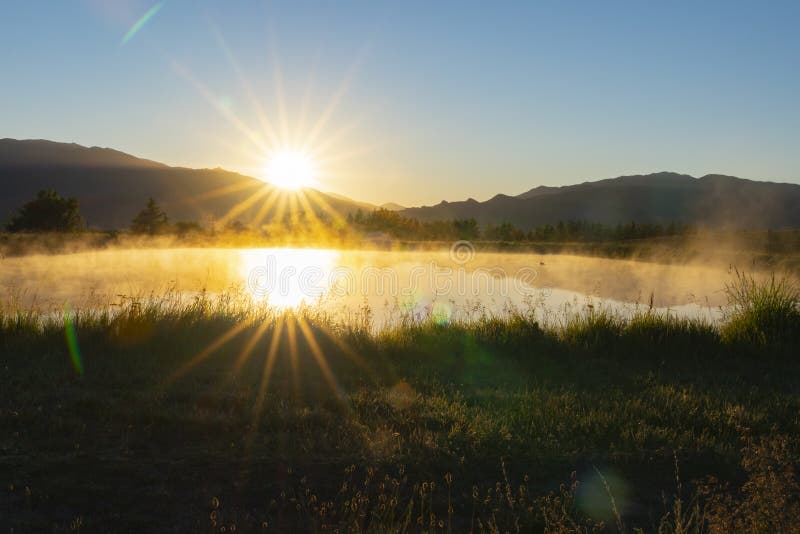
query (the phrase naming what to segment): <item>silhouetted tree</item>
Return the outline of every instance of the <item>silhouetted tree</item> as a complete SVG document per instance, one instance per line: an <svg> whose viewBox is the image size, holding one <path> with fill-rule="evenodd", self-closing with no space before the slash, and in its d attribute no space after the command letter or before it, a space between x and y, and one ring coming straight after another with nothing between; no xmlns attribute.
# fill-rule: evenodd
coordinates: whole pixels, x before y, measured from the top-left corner
<svg viewBox="0 0 800 534"><path fill-rule="evenodd" d="M460 220L454 220L453 223L458 238L467 240L472 239L476 239L481 236L477 221L473 218Z"/></svg>
<svg viewBox="0 0 800 534"><path fill-rule="evenodd" d="M243 223L239 219L232 221L226 225L226 229L231 232L236 233L243 233L249 228Z"/></svg>
<svg viewBox="0 0 800 534"><path fill-rule="evenodd" d="M174 225L174 229L175 233L181 236L184 236L191 233L199 233L203 231L202 226L198 222L192 221L177 221Z"/></svg>
<svg viewBox="0 0 800 534"><path fill-rule="evenodd" d="M422 221L401 215L397 212L381 208L368 212L359 209L347 215L346 224L364 232L383 232L399 239L478 239L482 237L489 240L514 242L529 241L567 242L575 241L596 242L687 235L697 231L694 226L676 222L672 222L667 225L655 223L637 223L633 222L612 226L581 220L559 221L555 224L544 224L531 229L519 229L509 222L498 224L488 224L482 230L475 219L465 219Z"/></svg>
<svg viewBox="0 0 800 534"><path fill-rule="evenodd" d="M144 233L152 235L163 232L167 228L168 222L168 218L166 214L151 196L149 199L146 206L133 220L131 224L131 231L135 233Z"/></svg>
<svg viewBox="0 0 800 534"><path fill-rule="evenodd" d="M62 197L52 190L43 190L38 192L35 199L25 204L18 214L13 215L7 226L7 230L11 232L74 232L84 229L84 222L79 212L77 199L73 197L67 198Z"/></svg>
<svg viewBox="0 0 800 534"><path fill-rule="evenodd" d="M523 231L516 228L511 223L505 222L497 226L493 225L488 225L485 232L485 235L488 239L513 242L514 241L521 241L525 239L525 234Z"/></svg>

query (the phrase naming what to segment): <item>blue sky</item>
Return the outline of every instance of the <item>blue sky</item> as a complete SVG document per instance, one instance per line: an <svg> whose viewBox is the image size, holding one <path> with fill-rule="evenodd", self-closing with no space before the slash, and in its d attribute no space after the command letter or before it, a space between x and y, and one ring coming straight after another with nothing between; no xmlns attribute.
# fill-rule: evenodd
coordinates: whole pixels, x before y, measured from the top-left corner
<svg viewBox="0 0 800 534"><path fill-rule="evenodd" d="M374 202L395 201L410 205L523 192L536 185L559 185L626 174L671 170L698 175L716 172L756 179L800 182L800 2L674 1L528 2L278 2L215 0L169 0L123 45L124 36L157 2L132 0L119 2L6 0L0 4L0 137L41 138L113 147L136 155L182 166L220 166L256 175L264 166L264 146L278 142L291 145L308 144L320 160L320 188Z"/></svg>

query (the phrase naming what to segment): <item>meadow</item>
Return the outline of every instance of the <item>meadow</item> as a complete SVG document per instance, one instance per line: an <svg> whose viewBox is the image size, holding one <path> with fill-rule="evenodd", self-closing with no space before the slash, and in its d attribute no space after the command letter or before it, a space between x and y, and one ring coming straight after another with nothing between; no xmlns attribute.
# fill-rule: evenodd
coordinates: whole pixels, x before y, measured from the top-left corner
<svg viewBox="0 0 800 534"><path fill-rule="evenodd" d="M0 320L0 358L4 379L0 394L0 471L5 488L0 495L0 525L15 532L201 531L426 532L729 532L733 531L792 532L800 528L800 491L796 476L800 428L800 383L795 348L800 338L800 295L791 283L776 278L760 284L741 274L727 288L729 304L722 324L647 312L625 318L600 308L542 323L525 310L463 323L412 317L380 332L370 328L372 311L366 306L346 322L336 321L313 307L279 311L233 295L199 296L189 303L170 295L128 300L118 309L43 314L34 310L6 310Z"/></svg>

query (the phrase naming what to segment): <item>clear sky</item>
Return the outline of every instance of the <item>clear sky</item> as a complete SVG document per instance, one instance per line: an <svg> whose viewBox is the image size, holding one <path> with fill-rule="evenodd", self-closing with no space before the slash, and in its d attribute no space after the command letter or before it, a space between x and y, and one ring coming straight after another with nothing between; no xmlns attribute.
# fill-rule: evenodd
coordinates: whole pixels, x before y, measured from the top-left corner
<svg viewBox="0 0 800 534"><path fill-rule="evenodd" d="M715 172L756 179L799 182L800 173L800 1L559 1L489 2L445 1L351 2L347 1L119 0L4 0L0 7L0 137L40 138L111 147L174 165L227 168L254 175L262 171L265 148L279 143L312 147L322 169L320 188L372 202L396 201L410 206L471 197L482 200L501 192L514 195L537 185L560 185L627 174L672 170L697 175Z"/></svg>

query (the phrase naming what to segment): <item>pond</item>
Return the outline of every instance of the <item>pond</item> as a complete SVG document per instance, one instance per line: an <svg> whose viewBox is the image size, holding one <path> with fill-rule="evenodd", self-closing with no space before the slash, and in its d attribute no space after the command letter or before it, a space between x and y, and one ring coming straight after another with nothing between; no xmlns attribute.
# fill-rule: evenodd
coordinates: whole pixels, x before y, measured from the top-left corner
<svg viewBox="0 0 800 534"><path fill-rule="evenodd" d="M233 294L280 309L315 305L343 319L368 310L377 327L408 318L433 318L440 321L468 320L487 315L501 316L512 311L538 314L543 318L557 318L601 308L625 314L647 309L715 320L725 300L723 289L732 274L721 268L699 265L676 265L562 255L475 252L466 242L448 251L368 251L286 248L241 249L208 248L105 250L57 255L37 255L0 259L0 288L4 310L25 309L47 310L100 308L114 305L131 298L155 298L169 293L189 300L204 291L207 295Z"/></svg>

